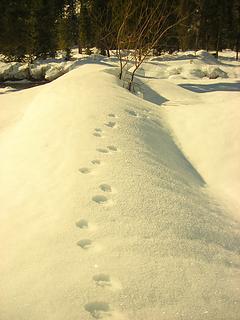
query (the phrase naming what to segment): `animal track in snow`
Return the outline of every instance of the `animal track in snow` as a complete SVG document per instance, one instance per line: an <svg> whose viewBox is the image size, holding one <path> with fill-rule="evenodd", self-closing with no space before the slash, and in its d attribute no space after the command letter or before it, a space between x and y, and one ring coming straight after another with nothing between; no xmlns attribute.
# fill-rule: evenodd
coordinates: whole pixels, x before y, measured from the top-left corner
<svg viewBox="0 0 240 320"><path fill-rule="evenodd" d="M79 171L84 174L87 174L91 172L91 169L90 169L86 167L82 167L84 168L80 168Z"/></svg>
<svg viewBox="0 0 240 320"><path fill-rule="evenodd" d="M102 287L111 286L111 280L109 275L101 273L102 274L98 274L94 276L93 275L93 279L97 285L98 286Z"/></svg>
<svg viewBox="0 0 240 320"><path fill-rule="evenodd" d="M102 137L101 133L97 132L94 132L93 135L97 137Z"/></svg>
<svg viewBox="0 0 240 320"><path fill-rule="evenodd" d="M130 115L136 117L138 117L138 115L135 111L126 109L125 111Z"/></svg>
<svg viewBox="0 0 240 320"><path fill-rule="evenodd" d="M97 148L96 150L101 153L107 153L110 151L108 149L104 148Z"/></svg>
<svg viewBox="0 0 240 320"><path fill-rule="evenodd" d="M112 145L106 147L111 151L115 151L116 152L118 150L117 147L116 147Z"/></svg>
<svg viewBox="0 0 240 320"><path fill-rule="evenodd" d="M110 117L111 117L115 118L116 116L117 115L111 113L107 115Z"/></svg>
<svg viewBox="0 0 240 320"><path fill-rule="evenodd" d="M116 126L116 122L109 121L109 122L104 125L111 128L114 128Z"/></svg>
<svg viewBox="0 0 240 320"><path fill-rule="evenodd" d="M76 226L82 229L87 229L88 227L88 221L84 219L79 220L77 223L76 221Z"/></svg>
<svg viewBox="0 0 240 320"><path fill-rule="evenodd" d="M98 128L93 129L97 132L102 132L102 129Z"/></svg>
<svg viewBox="0 0 240 320"><path fill-rule="evenodd" d="M123 289L122 288L122 286L119 280L113 279L107 274L103 273L101 273L96 275L91 278L95 281L96 285L103 288L107 288L111 290L111 291L115 291Z"/></svg>
<svg viewBox="0 0 240 320"><path fill-rule="evenodd" d="M107 202L108 201L107 197L106 197L102 195L97 195L93 197L92 200L97 203L99 204L103 204Z"/></svg>
<svg viewBox="0 0 240 320"><path fill-rule="evenodd" d="M101 184L99 187L102 191L107 192L112 192L112 189L110 185L106 184Z"/></svg>
<svg viewBox="0 0 240 320"><path fill-rule="evenodd" d="M92 164L96 165L100 165L101 163L101 161L97 159L95 159L91 161L92 163Z"/></svg>
<svg viewBox="0 0 240 320"><path fill-rule="evenodd" d="M106 317L110 317L111 315L111 311L110 306L108 303L100 301L94 301L96 302L92 302L85 305L85 310L89 312L93 318L97 319L101 319Z"/></svg>
<svg viewBox="0 0 240 320"><path fill-rule="evenodd" d="M92 241L89 239L83 239L77 242L78 247L79 246L83 249L87 250L87 249L91 248L92 245Z"/></svg>

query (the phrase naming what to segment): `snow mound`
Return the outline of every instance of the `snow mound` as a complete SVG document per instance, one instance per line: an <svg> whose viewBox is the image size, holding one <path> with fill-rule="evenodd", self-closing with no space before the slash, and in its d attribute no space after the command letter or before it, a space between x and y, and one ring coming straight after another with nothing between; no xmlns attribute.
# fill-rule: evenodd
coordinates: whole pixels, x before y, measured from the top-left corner
<svg viewBox="0 0 240 320"><path fill-rule="evenodd" d="M210 66L200 65L197 67L196 65L192 64L188 65L186 65L181 69L184 70L180 73L184 80L185 79L194 79L208 77L209 79L224 78L228 78L228 76L227 72L224 71L218 67L214 66Z"/></svg>
<svg viewBox="0 0 240 320"><path fill-rule="evenodd" d="M45 79L49 81L55 80L56 79L62 75L66 72L64 68L64 64L55 64L57 65L52 65L46 70L45 75Z"/></svg>
<svg viewBox="0 0 240 320"><path fill-rule="evenodd" d="M191 79L204 78L206 76L206 72L203 71L201 67L196 67L195 65L189 64L188 65L184 65L183 70L181 74L181 76L185 79Z"/></svg>
<svg viewBox="0 0 240 320"><path fill-rule="evenodd" d="M168 67L166 71L168 75L168 77L176 75L180 75L182 72L182 67L171 66L169 67Z"/></svg>
<svg viewBox="0 0 240 320"><path fill-rule="evenodd" d="M7 63L1 66L0 67L0 79L1 81L10 80L17 80L28 79L29 77L29 69L28 64L23 64L15 62L13 63Z"/></svg>
<svg viewBox="0 0 240 320"><path fill-rule="evenodd" d="M138 76L145 77L146 73L145 75L145 71L144 68L140 67L141 68L138 68L135 74ZM136 69L135 68L133 65L132 67L128 69L129 74L130 73L134 73L132 72Z"/></svg>
<svg viewBox="0 0 240 320"><path fill-rule="evenodd" d="M210 66L209 66L206 71L206 73L209 79L226 78L228 78L228 74L218 67Z"/></svg>
<svg viewBox="0 0 240 320"><path fill-rule="evenodd" d="M239 142L240 136L240 114L239 109L240 101L239 92L235 91L224 92L216 91L217 92L198 93L200 101L191 107L172 107L168 112L168 116L180 143L185 152L192 161L202 175L207 180L209 184L231 208L234 215L240 218L240 203L239 199L240 181L240 160L239 162L240 150ZM219 83L214 86L219 89L224 88L224 84Z"/></svg>
<svg viewBox="0 0 240 320"><path fill-rule="evenodd" d="M0 276L1 297L4 302L0 304L1 320L18 319L44 320L101 319L125 320L192 319L226 319L237 320L239 316L239 250L240 244L239 225L211 194L203 177L187 158L178 144L170 125L168 111L131 94L120 86L117 79L101 65L89 64L81 67L44 86L16 93L0 96L0 101L9 101L8 106L14 108L17 100L27 106L23 115L13 125L0 134L0 175L1 179L0 206L0 243L1 249ZM183 98L190 96L184 89L165 80L154 79L166 94ZM202 144L195 143L198 148L207 143L206 136L201 136ZM179 122L179 126L185 136L186 130ZM153 79L146 79L149 85L153 83ZM150 93L154 94L155 87L151 86ZM191 93L191 98L195 99L197 94ZM214 121L208 128L214 127ZM194 113L195 125L197 117Z"/></svg>
<svg viewBox="0 0 240 320"><path fill-rule="evenodd" d="M184 61L179 62L179 61L164 63L150 61L143 64L141 70L136 72L137 76L153 77L161 79L201 79L207 76L209 79L224 78L228 78L228 72L224 71L217 66L209 65L202 61L194 60L189 60L188 62ZM131 71L135 70L132 66Z"/></svg>
<svg viewBox="0 0 240 320"><path fill-rule="evenodd" d="M32 64L30 67L30 77L35 80L41 80L45 79L45 74L48 68L48 66L44 64L40 65L42 64Z"/></svg>
<svg viewBox="0 0 240 320"><path fill-rule="evenodd" d="M196 54L191 51L187 52L179 52L172 54L164 54L158 57L151 57L136 71L136 76L145 77L155 77L161 79L194 79L208 77L209 79L224 78L230 77L235 78L239 78L239 66L233 64L231 67L224 65L223 56L219 62L213 55L203 50L201 50L196 52ZM75 52L74 57L75 61L64 61L63 58L55 59L40 60L30 64L14 62L14 63L0 63L0 81L28 79L31 80L45 80L50 81L54 80L77 67L83 62L98 63L104 61L115 66L117 65L118 58L114 55L109 58L104 57L96 52L90 56L84 55L80 55ZM132 73L135 69L132 62L129 62L129 69L126 73Z"/></svg>
<svg viewBox="0 0 240 320"><path fill-rule="evenodd" d="M219 63L217 59L211 54L209 52L202 50L200 50L196 52L197 57L202 61L203 61L208 64L217 64Z"/></svg>
<svg viewBox="0 0 240 320"><path fill-rule="evenodd" d="M12 63L2 63L0 66L0 81L17 80L22 80L26 79L31 80L46 80L51 81L61 76L70 70L77 63L74 61L67 62L38 62L31 64L14 62Z"/></svg>

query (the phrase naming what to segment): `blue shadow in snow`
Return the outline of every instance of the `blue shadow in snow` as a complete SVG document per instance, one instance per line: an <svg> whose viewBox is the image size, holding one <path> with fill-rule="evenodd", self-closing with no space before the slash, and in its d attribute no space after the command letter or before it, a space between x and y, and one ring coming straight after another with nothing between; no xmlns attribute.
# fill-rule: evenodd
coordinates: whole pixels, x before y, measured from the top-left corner
<svg viewBox="0 0 240 320"><path fill-rule="evenodd" d="M240 82L235 82L231 83L222 83L204 84L192 84L194 83L179 84L179 86L190 91L198 93L202 93L218 91L239 91L240 93Z"/></svg>

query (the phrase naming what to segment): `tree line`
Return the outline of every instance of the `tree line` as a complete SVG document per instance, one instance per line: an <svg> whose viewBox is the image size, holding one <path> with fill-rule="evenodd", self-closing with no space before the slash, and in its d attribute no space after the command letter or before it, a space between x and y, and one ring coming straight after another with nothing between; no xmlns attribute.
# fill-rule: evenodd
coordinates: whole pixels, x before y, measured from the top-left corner
<svg viewBox="0 0 240 320"><path fill-rule="evenodd" d="M216 51L216 56L223 48L235 49L238 55L240 44L240 0L114 0L0 0L0 52L10 61L31 61L37 58L55 57L58 50L65 52L66 59L71 59L71 51L74 46L78 47L80 54L83 50L90 55L92 46L98 48L100 53L104 55L110 55L111 50L116 50L121 60L121 49L134 49L135 55L135 60L141 61L143 56L153 49L157 55L164 51L172 52L178 50L196 50L200 49Z"/></svg>

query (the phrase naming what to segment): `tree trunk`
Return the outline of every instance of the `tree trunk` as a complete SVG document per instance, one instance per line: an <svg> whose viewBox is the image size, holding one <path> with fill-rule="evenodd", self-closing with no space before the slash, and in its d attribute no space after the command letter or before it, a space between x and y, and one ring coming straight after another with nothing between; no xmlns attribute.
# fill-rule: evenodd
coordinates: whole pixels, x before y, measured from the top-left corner
<svg viewBox="0 0 240 320"><path fill-rule="evenodd" d="M221 40L220 32L218 32L217 40L216 45L216 57L218 60L218 56L220 49L219 51L220 47L220 38Z"/></svg>
<svg viewBox="0 0 240 320"><path fill-rule="evenodd" d="M199 31L198 29L196 33L195 46L195 54L198 50L199 40Z"/></svg>
<svg viewBox="0 0 240 320"><path fill-rule="evenodd" d="M118 48L118 55L120 63L120 68L119 79L121 80L122 79L123 71L123 64L122 59L121 52Z"/></svg>
<svg viewBox="0 0 240 320"><path fill-rule="evenodd" d="M238 61L239 57L239 51L240 37L240 32L238 35L237 33L236 46L236 61Z"/></svg>
<svg viewBox="0 0 240 320"><path fill-rule="evenodd" d="M82 48L79 42L78 47L78 53L81 54L82 54Z"/></svg>
<svg viewBox="0 0 240 320"><path fill-rule="evenodd" d="M100 54L104 56L106 56L106 52L105 48L101 47L103 48L100 48Z"/></svg>
<svg viewBox="0 0 240 320"><path fill-rule="evenodd" d="M131 93L132 92L133 86L133 82L136 70L138 69L138 67L136 68L135 69L132 73L131 79L128 85L128 89Z"/></svg>
<svg viewBox="0 0 240 320"><path fill-rule="evenodd" d="M209 49L209 36L206 32L206 50L208 53Z"/></svg>

